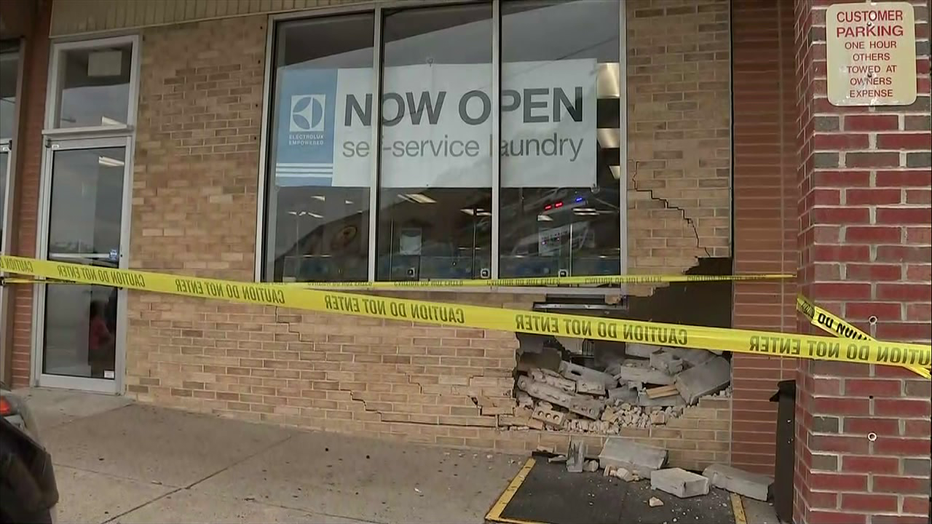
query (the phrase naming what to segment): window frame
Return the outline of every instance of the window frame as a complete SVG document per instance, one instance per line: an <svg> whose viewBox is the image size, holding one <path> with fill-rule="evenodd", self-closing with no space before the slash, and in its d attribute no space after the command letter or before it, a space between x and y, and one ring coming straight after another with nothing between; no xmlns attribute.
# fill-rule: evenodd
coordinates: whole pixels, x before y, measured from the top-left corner
<svg viewBox="0 0 932 524"><path fill-rule="evenodd" d="M138 108L140 59L140 35L132 34L123 36L52 43L49 71L49 79L46 103L46 110L43 135L51 138L60 136L65 137L130 134L135 130ZM91 50L97 48L131 44L131 61L126 124L115 126L85 126L64 128L57 126L56 120L59 113L59 96L61 85L61 66L64 52L76 50Z"/></svg>
<svg viewBox="0 0 932 524"><path fill-rule="evenodd" d="M273 244L266 233L272 178L268 168L274 112L272 85L275 72L276 44L280 25L285 22L305 19L324 18L351 14L372 13L374 17L373 36L373 100L380 100L383 92L382 71L383 66L382 31L384 23L384 12L408 8L422 8L491 3L492 11L492 112L492 143L501 143L501 3L508 0L390 0L277 14L268 16L262 101L262 118L258 175L255 267L254 276L255 282L266 282L266 248ZM620 173L619 180L620 207L619 274L626 274L628 265L627 226L627 65L626 0L618 0L620 5L618 25L619 37L619 99L619 131L620 135L619 162ZM368 252L368 283L376 282L379 178L381 167L381 103L374 103L372 109L371 166L370 170ZM501 155L492 155L492 198L491 279L499 279L500 259ZM463 292L536 292L555 289L546 287L480 287L435 288L431 289ZM615 295L624 292L626 285L619 288L559 288L562 294L598 294ZM401 290L418 291L416 287Z"/></svg>

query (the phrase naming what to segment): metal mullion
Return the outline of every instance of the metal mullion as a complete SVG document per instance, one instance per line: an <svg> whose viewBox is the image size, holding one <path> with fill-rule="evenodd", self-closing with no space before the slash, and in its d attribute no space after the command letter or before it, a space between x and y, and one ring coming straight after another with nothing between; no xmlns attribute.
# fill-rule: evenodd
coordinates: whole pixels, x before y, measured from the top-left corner
<svg viewBox="0 0 932 524"><path fill-rule="evenodd" d="M374 12L373 51L373 85L372 108L370 125L371 129L372 158L370 172L369 218L368 259L368 280L373 283L376 279L376 273L378 210L379 174L380 169L381 135L382 50L382 36L383 12L382 8L377 6Z"/></svg>
<svg viewBox="0 0 932 524"><path fill-rule="evenodd" d="M620 174L619 178L620 192L619 212L620 228L620 274L627 274L628 266L627 194L628 176L627 123L627 67L626 2L622 0L619 4L620 13L619 20L619 109L620 113L619 127L620 145L619 150ZM619 287L622 294L626 294L627 286L623 284Z"/></svg>
<svg viewBox="0 0 932 524"><path fill-rule="evenodd" d="M499 278L500 234L501 206L501 182L499 145L501 141L501 121L500 117L501 101L501 40L500 36L501 26L501 0L493 0L492 9L493 26L492 31L492 80L491 84L492 116L491 164L492 168L492 216L491 278L495 279Z"/></svg>

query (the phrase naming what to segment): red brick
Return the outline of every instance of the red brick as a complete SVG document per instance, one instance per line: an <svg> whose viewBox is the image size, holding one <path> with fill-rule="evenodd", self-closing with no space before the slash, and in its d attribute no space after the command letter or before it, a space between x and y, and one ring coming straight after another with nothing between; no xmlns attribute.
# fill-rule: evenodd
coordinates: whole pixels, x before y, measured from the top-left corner
<svg viewBox="0 0 932 524"><path fill-rule="evenodd" d="M813 220L819 224L839 224L843 225L858 224L865 224L870 223L870 212L868 208L843 207L821 207L812 209Z"/></svg>
<svg viewBox="0 0 932 524"><path fill-rule="evenodd" d="M928 516L916 516L894 515L873 515L872 517L871 524L929 524Z"/></svg>
<svg viewBox="0 0 932 524"><path fill-rule="evenodd" d="M932 190L926 189L906 189L906 198L905 203L913 205L932 204Z"/></svg>
<svg viewBox="0 0 932 524"><path fill-rule="evenodd" d="M868 418L845 417L843 427L845 434L864 434L875 433L879 435L894 436L892 437L900 436L899 425L899 421L892 419Z"/></svg>
<svg viewBox="0 0 932 524"><path fill-rule="evenodd" d="M867 320L873 316L877 317L880 321L901 320L901 303L866 302L849 302L845 304L845 313L843 317L848 321L863 320ZM849 279L852 266L848 265Z"/></svg>
<svg viewBox="0 0 932 524"><path fill-rule="evenodd" d="M912 321L932 321L932 304L906 304L906 319ZM914 278L908 277L912 280Z"/></svg>
<svg viewBox="0 0 932 524"><path fill-rule="evenodd" d="M903 501L903 512L913 514L929 515L929 499L926 497L905 497Z"/></svg>
<svg viewBox="0 0 932 524"><path fill-rule="evenodd" d="M928 133L900 133L896 134L878 134L877 139L877 148L882 149L924 150L928 150L932 144L932 136Z"/></svg>
<svg viewBox="0 0 932 524"><path fill-rule="evenodd" d="M841 467L842 471L855 473L886 474L895 474L899 472L899 459L886 457L858 456L846 456L841 456Z"/></svg>
<svg viewBox="0 0 932 524"><path fill-rule="evenodd" d="M901 242L902 232L900 227L884 226L850 226L845 229L845 241L849 243L890 244Z"/></svg>
<svg viewBox="0 0 932 524"><path fill-rule="evenodd" d="M864 397L868 396L889 397L898 397L902 395L902 382L897 380L865 379L845 379L845 396L851 396Z"/></svg>
<svg viewBox="0 0 932 524"><path fill-rule="evenodd" d="M845 201L847 205L870 205L897 204L901 203L902 193L900 189L891 189L884 188L880 189L845 189Z"/></svg>
<svg viewBox="0 0 932 524"><path fill-rule="evenodd" d="M816 490L849 491L865 491L867 488L867 475L838 474L820 473L811 473L809 477L809 485L811 489Z"/></svg>
<svg viewBox="0 0 932 524"><path fill-rule="evenodd" d="M878 208L876 211L876 222L882 224L928 224L932 223L932 213L928 207L924 208L904 208Z"/></svg>
<svg viewBox="0 0 932 524"><path fill-rule="evenodd" d="M903 418L910 417L922 417L929 418L932 414L930 410L930 402L926 400L898 399L873 399L874 410L874 414L878 416L894 416Z"/></svg>
<svg viewBox="0 0 932 524"><path fill-rule="evenodd" d="M841 508L848 510L876 512L892 512L898 510L898 504L897 497L892 495L860 494L851 494L843 493L841 496Z"/></svg>
<svg viewBox="0 0 932 524"><path fill-rule="evenodd" d="M897 170L877 170L875 177L877 187L925 187L932 183L932 177L929 170L911 170L907 171Z"/></svg>
<svg viewBox="0 0 932 524"><path fill-rule="evenodd" d="M917 227L906 227L906 243L911 244L918 244L927 245L932 244L932 227L924 226ZM923 279L919 278L914 279L910 277L910 280L930 280L927 278Z"/></svg>
<svg viewBox="0 0 932 524"><path fill-rule="evenodd" d="M876 332L877 338L884 340L917 341L920 340L928 340L932 339L932 326L928 323L912 322L906 323L882 323L877 325Z"/></svg>
<svg viewBox="0 0 932 524"><path fill-rule="evenodd" d="M877 256L876 261L881 262L912 262L929 263L930 257L932 257L932 248L924 246L877 246Z"/></svg>
<svg viewBox="0 0 932 524"><path fill-rule="evenodd" d="M813 184L818 187L866 187L870 185L870 172L857 170L827 170L825 171L819 171L812 174Z"/></svg>
<svg viewBox="0 0 932 524"><path fill-rule="evenodd" d="M899 153L893 152L850 152L845 155L846 166L851 167L892 167L899 166Z"/></svg>
<svg viewBox="0 0 932 524"><path fill-rule="evenodd" d="M831 415L865 415L869 414L870 404L867 399L835 398L826 397L814 399L812 410L816 413Z"/></svg>
<svg viewBox="0 0 932 524"><path fill-rule="evenodd" d="M866 524L867 515L827 511L811 511L809 514L808 523L813 524Z"/></svg>
<svg viewBox="0 0 932 524"><path fill-rule="evenodd" d="M816 245L813 249L813 256L815 260L825 262L832 261L834 262L865 261L869 260L870 254L870 247L863 245L842 245L838 246L826 245Z"/></svg>
<svg viewBox="0 0 932 524"><path fill-rule="evenodd" d="M848 115L843 118L844 125L844 129L848 131L871 131L898 130L899 120L896 115Z"/></svg>
<svg viewBox="0 0 932 524"><path fill-rule="evenodd" d="M932 423L928 420L906 420L903 436L916 438L917 437L929 437L932 432Z"/></svg>
<svg viewBox="0 0 932 524"><path fill-rule="evenodd" d="M836 150L867 149L869 146L869 140L867 134L816 134L813 140L813 146L815 150Z"/></svg>
<svg viewBox="0 0 932 524"><path fill-rule="evenodd" d="M830 283L815 283L812 287L812 293L816 300L844 300L848 299L861 300L870 298L871 290L871 284L866 283L836 282Z"/></svg>
<svg viewBox="0 0 932 524"><path fill-rule="evenodd" d="M929 456L930 444L928 439L915 439L884 437L880 436L872 445L875 453L887 455L904 456Z"/></svg>
<svg viewBox="0 0 932 524"><path fill-rule="evenodd" d="M915 283L917 284L897 284L886 283L877 285L877 298L883 300L895 299L902 301L929 301L932 293L932 288L927 284Z"/></svg>
<svg viewBox="0 0 932 524"><path fill-rule="evenodd" d="M813 451L821 451L843 453L850 453L867 454L869 448L867 440L862 437L836 436L822 435L814 435L810 437L810 443L809 448ZM889 444L894 446L903 444Z"/></svg>

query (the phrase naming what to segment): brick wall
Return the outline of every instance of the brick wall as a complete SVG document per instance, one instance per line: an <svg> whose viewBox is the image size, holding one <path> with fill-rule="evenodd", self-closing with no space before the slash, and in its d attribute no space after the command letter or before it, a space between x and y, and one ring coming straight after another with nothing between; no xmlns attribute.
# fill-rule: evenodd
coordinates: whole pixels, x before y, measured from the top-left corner
<svg viewBox="0 0 932 524"><path fill-rule="evenodd" d="M759 0L735 0L732 5L734 54L733 73L734 117L734 268L737 273L794 273L796 268L796 132L795 83L792 6L784 2L763 2ZM779 380L795 378L796 360L737 354L733 356L733 438L732 461L735 466L770 474L773 470L776 423L776 404L769 401ZM743 282L734 284L733 328L792 332L796 330L795 281Z"/></svg>
<svg viewBox="0 0 932 524"><path fill-rule="evenodd" d="M729 0L634 0L627 2L628 130L628 229L629 273L679 274L696 264L699 257L730 257L730 197L731 158Z"/></svg>
<svg viewBox="0 0 932 524"><path fill-rule="evenodd" d="M798 84L800 213L799 243L801 254L799 280L802 291L828 309L882 339L927 342L932 338L930 324L932 252L932 222L930 156L929 14L927 1L915 2L919 99L909 107L838 108L826 100L825 25L824 2L796 1L796 52L800 59ZM808 524L844 522L853 524L906 523L928 522L930 482L930 382L898 368L837 363L798 361L797 448L795 513L797 522ZM877 317L873 328L866 320ZM800 330L812 329L803 322Z"/></svg>
<svg viewBox="0 0 932 524"><path fill-rule="evenodd" d="M15 179L11 229L19 233L11 237L11 253L21 256L32 257L36 256L36 241L38 217L38 204L42 162L44 151L42 134L45 112L45 99L47 84L49 51L50 47L48 38L51 13L51 2L43 0L38 3L34 29L27 43L23 57L25 62L20 115L21 121L20 132L14 145L17 149L17 165L14 172ZM8 288L13 293L10 301L12 313L12 386L19 387L28 385L31 372L33 286L20 285Z"/></svg>
<svg viewBox="0 0 932 524"><path fill-rule="evenodd" d="M516 343L514 333L428 326L130 292L127 367L128 395L138 400L246 419L452 445L526 451L544 442L565 447L569 434L498 430L498 417L512 405ZM254 259L262 80L267 18L262 15L144 29L139 114L134 172L131 266L140 269L251 281ZM728 255L728 109L727 2L719 0L664 11L682 36L668 32L669 43L650 40L645 24L658 24L649 1L632 2L637 44L630 55L642 59L642 70L632 72L632 86L647 80L638 96L662 95L650 111L633 104L632 130L641 125L633 150L650 162L637 181L656 181L654 196L683 208L701 231L702 254ZM708 399L670 427L651 430L632 429L625 435L670 446L673 463L693 468L728 459L730 400ZM433 293L403 296L526 310L538 296L500 293ZM696 240L679 210L674 220L651 214L653 231L631 225L632 234L672 235ZM678 272L694 264L696 253L670 243L676 254L656 251L657 264L649 267ZM658 211L639 194L633 213ZM500 409L483 409L472 400L480 396ZM702 84L684 80L692 71L704 73ZM645 143L658 137L663 149L649 150ZM667 120L675 125L666 136L657 127ZM696 193L687 197L684 187L695 187Z"/></svg>

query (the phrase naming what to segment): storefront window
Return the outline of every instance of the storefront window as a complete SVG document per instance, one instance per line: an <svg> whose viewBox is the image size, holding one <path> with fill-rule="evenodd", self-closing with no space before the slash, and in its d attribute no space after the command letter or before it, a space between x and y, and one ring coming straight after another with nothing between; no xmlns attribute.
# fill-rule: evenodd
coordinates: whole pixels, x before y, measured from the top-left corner
<svg viewBox="0 0 932 524"><path fill-rule="evenodd" d="M405 10L385 13L383 26L382 129L379 198L377 279L382 280L452 279L489 277L491 265L492 193L492 172L489 140L492 130L490 91L492 82L492 12L490 3L476 5Z"/></svg>
<svg viewBox="0 0 932 524"><path fill-rule="evenodd" d="M131 43L109 47L81 48L63 50L58 58L58 83L59 87L57 110L54 125L58 128L73 128L127 125L130 97L132 58L133 52Z"/></svg>
<svg viewBox="0 0 932 524"><path fill-rule="evenodd" d="M290 22L280 25L277 36L274 81L273 123L270 129L269 169L272 175L268 190L266 279L276 281L365 281L368 277L369 193L372 181L372 165L369 148L373 71L373 14L361 14Z"/></svg>
<svg viewBox="0 0 932 524"><path fill-rule="evenodd" d="M427 5L281 22L275 29L268 138L263 277L273 281L338 281L456 279L617 274L621 269L621 199L620 4L617 0L493 0L462 5ZM382 103L372 103L377 92Z"/></svg>
<svg viewBox="0 0 932 524"><path fill-rule="evenodd" d="M19 54L17 50L12 52L0 52L0 141L13 138L15 116L17 83L18 77L18 60Z"/></svg>
<svg viewBox="0 0 932 524"><path fill-rule="evenodd" d="M553 1L503 2L501 26L502 105L500 277L524 277L618 274L620 268L619 111L619 2L615 0L583 0L568 2Z"/></svg>

